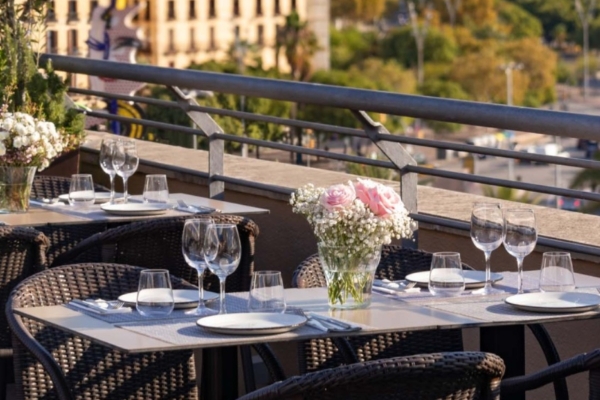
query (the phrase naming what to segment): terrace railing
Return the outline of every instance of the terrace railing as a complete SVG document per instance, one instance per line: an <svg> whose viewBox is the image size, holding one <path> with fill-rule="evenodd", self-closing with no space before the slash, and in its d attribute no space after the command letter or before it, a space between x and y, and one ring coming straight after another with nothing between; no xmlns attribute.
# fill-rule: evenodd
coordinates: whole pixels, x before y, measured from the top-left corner
<svg viewBox="0 0 600 400"><path fill-rule="evenodd" d="M600 194L596 193L450 171L419 166L402 145L415 145L488 156L600 170L600 161L536 154L444 141L424 139L390 134L384 126L373 121L366 112L371 112L508 130L521 131L564 137L600 141L600 117L565 112L464 101L298 82L133 64L129 64L44 54L41 61L52 59L53 67L58 71L157 84L171 88L179 100L175 102L139 96L128 96L75 88L70 89L70 93L180 109L185 111L197 128L186 127L145 119L137 119L91 111L88 115L126 123L164 129L207 137L209 142L209 169L208 176L211 198L223 197L225 183L232 183L289 194L289 189L241 180L233 176L223 175L224 141L258 146L325 158L397 170L400 176L400 192L405 205L417 221L427 222L468 230L468 224L417 214L417 174L511 188L546 194L600 201ZM247 121L258 121L323 132L368 139L381 150L388 160L379 160L234 135L223 131L210 115L228 116ZM364 128L358 129L197 105L195 99L186 96L179 88L201 90L338 108L350 110ZM600 254L595 248L579 244L561 243L560 247L585 253ZM539 239L541 244L557 245L552 239Z"/></svg>

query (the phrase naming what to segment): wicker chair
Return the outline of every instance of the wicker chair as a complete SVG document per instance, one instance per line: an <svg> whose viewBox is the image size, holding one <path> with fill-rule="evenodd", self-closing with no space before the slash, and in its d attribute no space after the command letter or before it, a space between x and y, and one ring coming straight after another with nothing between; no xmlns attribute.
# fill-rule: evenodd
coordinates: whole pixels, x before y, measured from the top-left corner
<svg viewBox="0 0 600 400"><path fill-rule="evenodd" d="M328 339L315 339L301 343L299 347L300 352L299 359L302 372L319 370L338 366L342 364L414 354L450 351L463 351L462 330L456 329L411 332L397 332L390 334ZM432 254L421 250L407 249L392 245L383 245L381 260L375 276L380 279L399 280L411 273L430 269ZM292 286L300 288L325 287L326 283L318 254L309 257L299 265L293 276ZM559 362L560 358L547 330L540 324L531 324L527 326L537 339L549 365ZM554 383L556 397L559 398L568 392L565 378L558 377ZM462 267L472 269L467 264Z"/></svg>
<svg viewBox="0 0 600 400"><path fill-rule="evenodd" d="M42 270L46 265L45 255L48 244L48 240L43 233L30 228L14 227L0 227L0 299L2 306L5 306L11 292L18 283L27 277ZM0 316L0 399L4 400L6 395L6 385L12 373L12 359L13 355L10 332L4 312Z"/></svg>
<svg viewBox="0 0 600 400"><path fill-rule="evenodd" d="M169 269L170 273L197 285L197 274L195 270L188 266L183 257L181 247L181 237L186 219L199 217L195 216L186 216L140 221L113 228L96 234L82 241L76 246L55 259L51 267L89 261L98 261L134 265L147 268L164 268ZM226 285L227 291L248 291L250 284L250 278L254 268L254 242L259 233L258 226L250 219L238 216L215 214L210 216L216 223L231 223L237 225L242 245L242 255L239 267L227 280ZM205 279L205 288L214 291L218 291L218 281L213 275Z"/></svg>
<svg viewBox="0 0 600 400"><path fill-rule="evenodd" d="M51 264L57 256L71 249L80 241L96 233L107 230L107 224L103 223L87 223L89 224L55 225L41 226L36 228L47 236L50 244L47 253L48 264ZM69 177L36 175L33 182L30 198L34 199L38 199L42 198L53 199L57 198L61 195L69 192L70 183L71 179ZM99 192L108 192L107 188L101 185L95 184L95 190ZM93 258L85 261L95 261Z"/></svg>
<svg viewBox="0 0 600 400"><path fill-rule="evenodd" d="M15 370L17 389L21 398L34 399L87 399L91 400L112 399L198 399L193 355L192 351L159 352L140 354L124 354L57 329L14 314L13 309L17 307L29 307L57 305L68 303L72 299L98 298L113 299L124 293L137 290L141 268L124 265L91 263L65 266L46 270L25 280L14 289L7 303L6 314L10 327L14 334ZM191 286L177 278L172 278L173 288L190 288Z"/></svg>
<svg viewBox="0 0 600 400"><path fill-rule="evenodd" d="M262 399L293 399L300 398L361 400L376 399L386 400L390 399L415 400L444 399L450 400L467 399L499 399L499 385L504 372L504 364L501 358L493 354L477 352L443 353L424 354L371 361L295 376L245 395L240 400Z"/></svg>
<svg viewBox="0 0 600 400"><path fill-rule="evenodd" d="M589 400L600 400L600 349L596 349L589 353L580 354L525 376L513 377L502 380L500 388L502 398L509 399L516 394L521 394L527 391L535 389L556 381L557 380L563 380L567 377L582 372L589 371ZM569 400L568 391L555 397L556 400Z"/></svg>

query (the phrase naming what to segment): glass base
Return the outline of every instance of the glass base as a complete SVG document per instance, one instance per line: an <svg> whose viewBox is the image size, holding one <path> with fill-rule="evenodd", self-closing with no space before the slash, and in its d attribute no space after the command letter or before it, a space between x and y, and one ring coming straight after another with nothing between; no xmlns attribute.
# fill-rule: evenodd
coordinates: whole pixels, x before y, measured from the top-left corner
<svg viewBox="0 0 600 400"><path fill-rule="evenodd" d="M506 293L504 290L493 288L490 283L490 285L487 285L482 288L475 290L474 289L471 293L474 295L490 295Z"/></svg>
<svg viewBox="0 0 600 400"><path fill-rule="evenodd" d="M214 315L218 314L218 311L216 310L205 307L199 307L192 309L185 312L186 315L205 316Z"/></svg>

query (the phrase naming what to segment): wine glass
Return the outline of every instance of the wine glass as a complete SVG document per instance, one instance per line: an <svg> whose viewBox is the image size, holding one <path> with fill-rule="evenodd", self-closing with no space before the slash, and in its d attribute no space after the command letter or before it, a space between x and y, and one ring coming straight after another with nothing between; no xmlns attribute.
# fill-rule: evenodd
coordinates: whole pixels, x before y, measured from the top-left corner
<svg viewBox="0 0 600 400"><path fill-rule="evenodd" d="M217 312L205 307L204 297L203 278L207 265L204 256L205 252L204 248L206 235L209 227L213 222L209 217L202 219L189 219L185 222L182 235L182 251L187 264L191 267L196 269L198 274L198 280L199 300L197 308L186 312L186 314L201 316L214 314Z"/></svg>
<svg viewBox="0 0 600 400"><path fill-rule="evenodd" d="M500 204L496 203L477 202L473 204L471 215L471 224L470 233L472 241L476 247L484 252L486 265L485 276L485 285L483 288L473 291L473 294L489 295L492 294L503 293L503 291L498 289L492 288L491 271L491 264L490 260L492 251L496 249L502 244L504 232L503 229L503 216Z"/></svg>
<svg viewBox="0 0 600 400"><path fill-rule="evenodd" d="M536 221L534 211L529 208L515 208L505 210L504 217L504 229L505 233L504 242L504 246L508 253L516 258L518 267L518 294L523 293L523 259L532 252L535 247L537 240L537 236Z"/></svg>
<svg viewBox="0 0 600 400"><path fill-rule="evenodd" d="M239 236L237 226L233 224L211 224L208 229L205 240L205 259L208 266L209 270L219 278L220 286L220 303L219 314L225 314L225 283L227 276L233 273L238 267L241 257L241 245Z"/></svg>
<svg viewBox="0 0 600 400"><path fill-rule="evenodd" d="M117 139L109 138L111 139L106 138L102 140L99 156L99 163L102 169L105 173L109 175L110 179L110 204L113 204L115 199L115 186L114 179L116 175L115 169L113 165L113 159L115 151L115 147Z"/></svg>
<svg viewBox="0 0 600 400"><path fill-rule="evenodd" d="M136 149L135 142L128 140L118 140L115 145L113 159L112 163L117 175L121 176L123 180L123 187L124 191L123 196L124 202L128 203L128 185L127 187L128 178L134 174L138 167L139 159Z"/></svg>

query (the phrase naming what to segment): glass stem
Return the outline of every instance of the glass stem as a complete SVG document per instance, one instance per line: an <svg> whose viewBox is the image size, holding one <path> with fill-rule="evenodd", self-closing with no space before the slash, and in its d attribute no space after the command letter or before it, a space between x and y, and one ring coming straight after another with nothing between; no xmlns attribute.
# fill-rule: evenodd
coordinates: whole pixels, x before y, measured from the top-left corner
<svg viewBox="0 0 600 400"><path fill-rule="evenodd" d="M488 289L491 287L491 263L490 258L491 260L491 252L484 251L486 267L485 272L485 288Z"/></svg>
<svg viewBox="0 0 600 400"><path fill-rule="evenodd" d="M517 284L518 292L516 293L520 294L524 293L523 288L523 258L521 257L517 257L518 277L518 286Z"/></svg>
<svg viewBox="0 0 600 400"><path fill-rule="evenodd" d="M124 203L127 203L128 201L128 177L123 177L123 182L124 194L123 192Z"/></svg>
<svg viewBox="0 0 600 400"><path fill-rule="evenodd" d="M113 173L111 174L109 174L110 180L110 202L112 205L115 201L115 174Z"/></svg>
<svg viewBox="0 0 600 400"><path fill-rule="evenodd" d="M197 270L198 274L198 282L199 300L197 308L198 310L202 310L205 308L204 297L203 279L204 273L204 269L199 269Z"/></svg>
<svg viewBox="0 0 600 400"><path fill-rule="evenodd" d="M224 314L226 313L225 304L225 277L221 278L222 277L219 277L220 285L220 307L219 314Z"/></svg>

